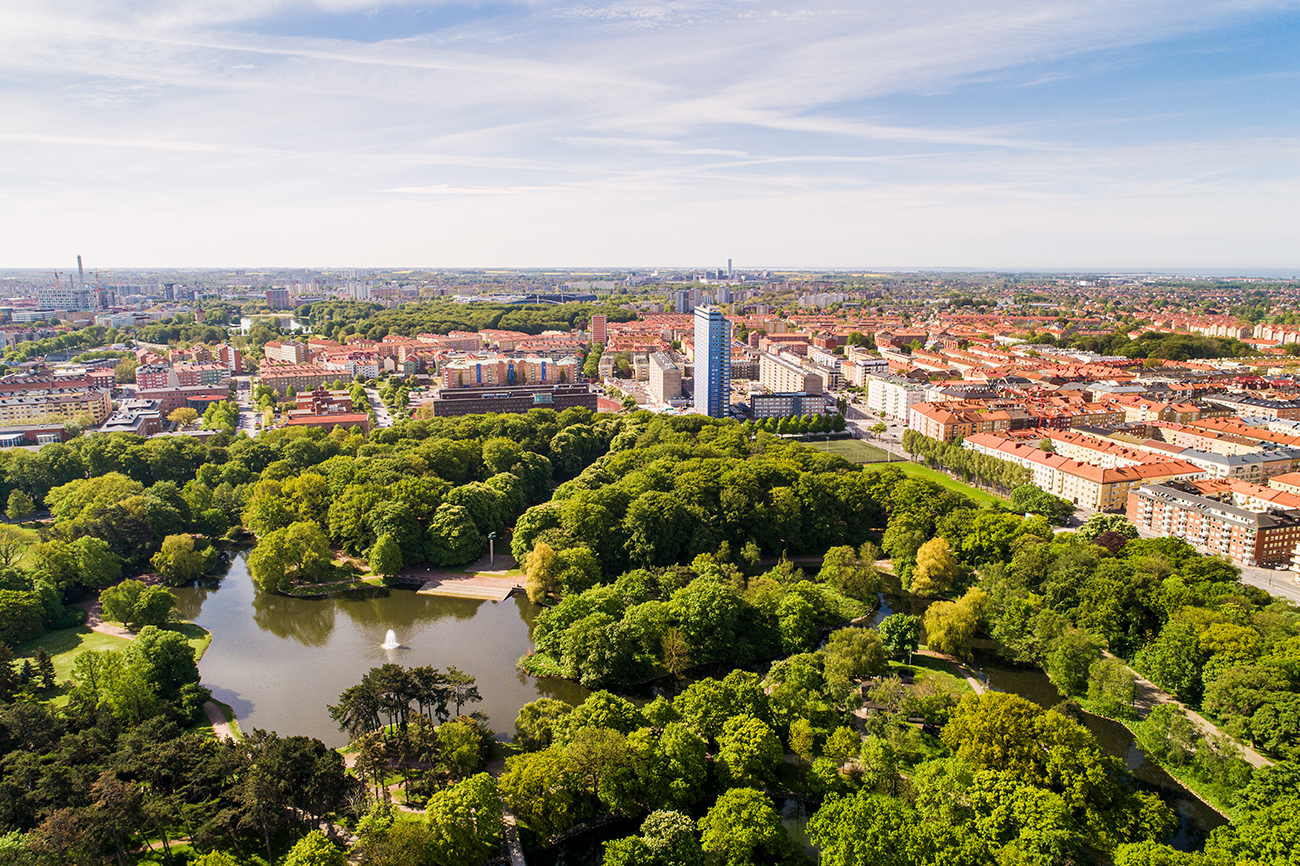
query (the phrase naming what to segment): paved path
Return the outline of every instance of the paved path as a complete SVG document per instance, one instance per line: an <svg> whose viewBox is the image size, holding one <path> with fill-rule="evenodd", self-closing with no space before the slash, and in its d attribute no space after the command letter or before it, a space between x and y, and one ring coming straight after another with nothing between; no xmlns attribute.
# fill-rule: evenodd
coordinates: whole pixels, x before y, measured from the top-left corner
<svg viewBox="0 0 1300 866"><path fill-rule="evenodd" d="M87 626L93 631L133 641L136 636L133 632L119 626L104 622L102 618L102 606L97 597L83 601L79 604L87 611ZM211 724L217 739L234 741L238 739L230 723L227 722L221 708L209 700L203 705L203 709Z"/></svg>
<svg viewBox="0 0 1300 866"><path fill-rule="evenodd" d="M129 640L134 639L135 634L123 627L102 621L102 605L97 596L91 599L86 599L78 603L87 613L86 626L93 631Z"/></svg>
<svg viewBox="0 0 1300 866"><path fill-rule="evenodd" d="M1243 758L1255 768L1270 766L1274 763L1249 746L1223 733L1215 724L1187 706L1127 665L1124 666L1135 677L1136 691L1135 709L1140 720L1145 718L1154 707L1164 704L1172 704L1180 707L1205 736L1212 739L1221 737L1235 744L1241 751ZM1106 651L1103 655L1107 658L1124 662Z"/></svg>
<svg viewBox="0 0 1300 866"><path fill-rule="evenodd" d="M505 835L512 866L527 866L518 834L516 816L508 807L503 806L503 818L505 826Z"/></svg>
<svg viewBox="0 0 1300 866"><path fill-rule="evenodd" d="M227 740L233 742L238 739L231 725L227 722L221 708L211 701L207 701L202 707L210 721L215 735L218 740Z"/></svg>

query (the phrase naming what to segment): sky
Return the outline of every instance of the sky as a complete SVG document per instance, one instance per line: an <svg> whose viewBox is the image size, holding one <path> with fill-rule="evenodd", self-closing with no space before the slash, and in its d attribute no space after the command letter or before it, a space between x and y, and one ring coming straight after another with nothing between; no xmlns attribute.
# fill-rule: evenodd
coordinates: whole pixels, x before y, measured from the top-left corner
<svg viewBox="0 0 1300 866"><path fill-rule="evenodd" d="M80 253L90 267L718 267L731 257L738 268L954 268L1058 271L1300 269L1300 3L1202 0L914 0L586 2L399 0L12 0L0 5L0 267L64 267Z"/></svg>

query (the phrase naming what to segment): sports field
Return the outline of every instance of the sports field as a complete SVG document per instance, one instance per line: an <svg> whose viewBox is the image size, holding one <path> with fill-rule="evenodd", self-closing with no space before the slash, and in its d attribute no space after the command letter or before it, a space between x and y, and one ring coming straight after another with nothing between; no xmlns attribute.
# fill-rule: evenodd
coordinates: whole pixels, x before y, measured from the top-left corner
<svg viewBox="0 0 1300 866"><path fill-rule="evenodd" d="M885 463L890 456L884 451L856 439L839 439L841 440L815 441L802 443L812 448L841 456L853 463Z"/></svg>

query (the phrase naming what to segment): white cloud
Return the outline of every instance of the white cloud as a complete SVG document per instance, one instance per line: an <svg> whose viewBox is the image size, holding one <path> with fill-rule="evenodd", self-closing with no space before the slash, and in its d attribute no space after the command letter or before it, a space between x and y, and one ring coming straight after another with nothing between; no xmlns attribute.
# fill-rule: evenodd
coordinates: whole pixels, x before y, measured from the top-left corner
<svg viewBox="0 0 1300 866"><path fill-rule="evenodd" d="M957 117L911 110L933 95L1002 85L1003 97L1083 74L1070 63L1212 27L1273 4L1140 2L1051 3L998 0L976 7L947 0L902 4L821 0L776 9L748 1L581 4L534 2L427 33L367 44L340 28L358 11L395 16L452 5L336 0L315 4L277 0L51 3L0 10L0 117L0 227L26 265L51 258L65 247L113 239L102 255L142 264L184 254L171 264L291 261L306 264L346 252L350 261L490 264L493 251L525 258L500 264L672 263L724 243L775 264L997 264L1052 255L1099 260L1149 240L1152 255L1260 259L1291 255L1276 222L1293 217L1298 130L1223 128L1123 136L1169 109L1157 97L1110 108L1092 102L1013 111L996 105ZM259 34L262 23L287 14L311 22L313 35ZM445 246L420 241L430 235L455 241Z"/></svg>

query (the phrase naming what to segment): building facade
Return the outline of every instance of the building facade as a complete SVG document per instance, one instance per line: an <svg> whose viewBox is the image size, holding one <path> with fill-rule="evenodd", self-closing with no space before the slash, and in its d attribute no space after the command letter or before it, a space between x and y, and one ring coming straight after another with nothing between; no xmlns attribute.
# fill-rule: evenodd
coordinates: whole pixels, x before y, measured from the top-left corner
<svg viewBox="0 0 1300 866"><path fill-rule="evenodd" d="M650 355L649 361L648 382L650 397L657 403L667 403L680 398L682 391L681 385L682 375L680 368L669 358L663 353L657 352Z"/></svg>
<svg viewBox="0 0 1300 866"><path fill-rule="evenodd" d="M1175 485L1156 484L1143 486L1129 494L1126 515L1135 525L1150 532L1183 539L1201 552L1225 557L1239 565L1272 565L1289 563L1300 536L1300 510L1253 511L1198 495Z"/></svg>
<svg viewBox="0 0 1300 866"><path fill-rule="evenodd" d="M698 413L719 418L727 417L729 413L731 377L731 324L718 309L710 307L695 308L694 352L695 356L694 407Z"/></svg>
<svg viewBox="0 0 1300 866"><path fill-rule="evenodd" d="M911 407L925 400L927 386L904 378L880 375L868 375L867 380L867 406L870 411L892 418L904 421L908 421Z"/></svg>

